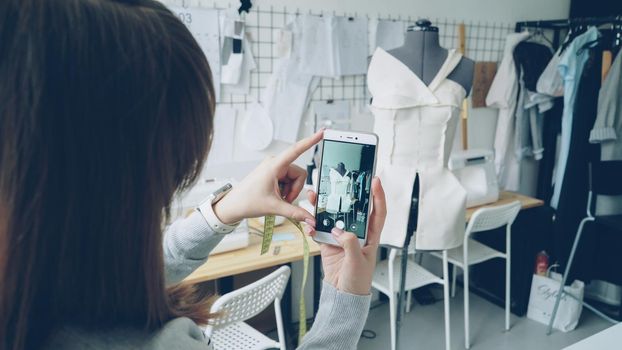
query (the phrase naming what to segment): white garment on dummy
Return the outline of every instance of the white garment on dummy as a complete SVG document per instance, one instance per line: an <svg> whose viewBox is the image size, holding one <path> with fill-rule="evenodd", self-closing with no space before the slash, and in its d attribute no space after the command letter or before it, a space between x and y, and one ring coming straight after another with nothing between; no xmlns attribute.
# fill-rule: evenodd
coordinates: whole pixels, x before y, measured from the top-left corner
<svg viewBox="0 0 622 350"><path fill-rule="evenodd" d="M515 116L517 104L518 82L518 78L513 56L514 48L521 42L527 39L531 35L527 32L511 33L506 39L503 57L486 98L486 103L488 107L499 108L494 145L495 155L495 165L497 173L499 185L502 189L517 191L520 185L520 162L514 149L515 141L514 142Z"/></svg>
<svg viewBox="0 0 622 350"><path fill-rule="evenodd" d="M331 167L329 175L331 186L331 192L328 196L327 200L326 211L330 213L338 213L349 212L352 204L351 191L351 180L349 171L342 175L337 171Z"/></svg>
<svg viewBox="0 0 622 350"><path fill-rule="evenodd" d="M447 166L459 118L460 108L467 93L462 86L446 78L460 61L463 56L455 50L449 50L446 60L432 82L428 86L402 62L379 47L373 55L368 72L368 85L373 98L370 108L375 117L374 132L379 136L377 173L382 181L387 200L387 216L380 241L384 245L403 247L406 239L412 199L413 185L418 174L420 187L416 236L416 248L426 250L450 249L462 245L465 225L466 192Z"/></svg>

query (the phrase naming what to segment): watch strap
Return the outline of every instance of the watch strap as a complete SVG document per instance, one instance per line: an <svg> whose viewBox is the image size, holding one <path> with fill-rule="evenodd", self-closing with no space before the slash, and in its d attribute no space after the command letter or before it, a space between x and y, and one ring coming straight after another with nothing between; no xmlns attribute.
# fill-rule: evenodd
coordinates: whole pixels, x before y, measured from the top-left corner
<svg viewBox="0 0 622 350"><path fill-rule="evenodd" d="M209 199L200 204L197 210L203 217L207 223L210 228L215 232L221 234L227 234L232 232L236 229L240 222L233 224L225 224L218 218L214 212L213 207L213 198L209 198Z"/></svg>

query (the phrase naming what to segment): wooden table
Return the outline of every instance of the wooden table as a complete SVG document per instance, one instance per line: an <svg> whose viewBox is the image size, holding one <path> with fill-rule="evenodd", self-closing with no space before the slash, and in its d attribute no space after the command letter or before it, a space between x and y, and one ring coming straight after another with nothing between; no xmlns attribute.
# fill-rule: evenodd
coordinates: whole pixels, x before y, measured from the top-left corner
<svg viewBox="0 0 622 350"><path fill-rule="evenodd" d="M235 275L289 263L303 259L303 245L300 233L296 227L287 220L284 224L275 227L274 234L285 233L293 234L295 238L292 240L273 242L269 252L263 255L260 254L262 238L257 235L251 233L249 246L245 248L214 255L209 257L207 262L198 268L183 281L186 283L198 283ZM310 250L310 256L316 256L320 254L319 245L309 237L307 237ZM263 226L256 218L249 220L249 226L263 231ZM279 253L275 255L275 247L279 247Z"/></svg>
<svg viewBox="0 0 622 350"><path fill-rule="evenodd" d="M260 255L261 238L251 233L249 246L245 248L210 256L207 262L196 270L183 281L187 283L198 283L217 279L289 263L300 260L303 258L302 241L298 231L292 223L287 222L275 228L275 234L282 233L291 233L295 236L294 240L273 242L271 251L264 255ZM523 210L543 205L544 201L512 192L501 192L498 202L467 209L466 214L467 222L478 208L507 204L515 200L519 200ZM319 255L319 245L309 238L310 256ZM256 218L249 220L249 226L263 230L261 223ZM274 247L280 247L280 254L274 255Z"/></svg>
<svg viewBox="0 0 622 350"><path fill-rule="evenodd" d="M470 208L466 209L466 220L469 221L475 211L480 208L484 207L488 207L502 205L507 204L516 200L521 201L521 209L527 209L541 206L545 203L542 200L530 197L520 194L512 192L502 191L500 194L499 200L493 203L483 205Z"/></svg>

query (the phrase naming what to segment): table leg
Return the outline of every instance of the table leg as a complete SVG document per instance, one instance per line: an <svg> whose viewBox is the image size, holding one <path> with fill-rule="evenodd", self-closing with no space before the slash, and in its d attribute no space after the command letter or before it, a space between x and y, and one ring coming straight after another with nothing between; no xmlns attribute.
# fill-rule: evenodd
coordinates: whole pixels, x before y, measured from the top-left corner
<svg viewBox="0 0 622 350"><path fill-rule="evenodd" d="M399 349L400 337L400 331L404 309L404 305L405 287L406 273L408 254L408 244L406 244L402 250L401 261L400 280L400 284L398 294L397 308L396 319L396 349Z"/></svg>
<svg viewBox="0 0 622 350"><path fill-rule="evenodd" d="M322 281L321 260L321 256L320 255L313 257L314 268L313 279L313 314L316 315L319 309L319 305L321 289Z"/></svg>
<svg viewBox="0 0 622 350"><path fill-rule="evenodd" d="M223 295L232 291L233 291L233 276L226 276L228 277L223 277L217 280L217 291L216 291L219 295Z"/></svg>
<svg viewBox="0 0 622 350"><path fill-rule="evenodd" d="M288 281L287 286L284 292L282 303L282 313L284 326L285 340L285 344L294 344L295 348L297 345L297 339L292 335L296 334L296 333L292 326L292 281L291 276ZM291 268L291 263L286 264ZM286 348L290 348L287 345Z"/></svg>

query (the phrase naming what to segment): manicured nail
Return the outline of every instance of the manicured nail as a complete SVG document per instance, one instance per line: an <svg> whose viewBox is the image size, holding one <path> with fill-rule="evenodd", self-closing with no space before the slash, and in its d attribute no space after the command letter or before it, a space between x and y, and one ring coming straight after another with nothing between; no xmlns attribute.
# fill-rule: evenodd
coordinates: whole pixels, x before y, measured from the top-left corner
<svg viewBox="0 0 622 350"><path fill-rule="evenodd" d="M338 228L334 227L331 231L332 234L336 236L339 236L345 232L345 231L342 230Z"/></svg>
<svg viewBox="0 0 622 350"><path fill-rule="evenodd" d="M306 223L311 226L315 227L316 223L317 222L313 219L309 218L305 218L304 221Z"/></svg>

